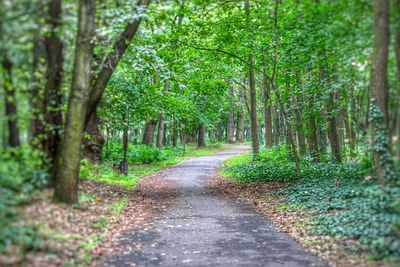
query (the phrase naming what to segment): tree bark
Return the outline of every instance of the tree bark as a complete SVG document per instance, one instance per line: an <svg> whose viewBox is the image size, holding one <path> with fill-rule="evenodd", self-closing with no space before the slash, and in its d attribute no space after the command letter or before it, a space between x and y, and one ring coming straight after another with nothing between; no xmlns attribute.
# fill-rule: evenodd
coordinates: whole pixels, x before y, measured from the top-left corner
<svg viewBox="0 0 400 267"><path fill-rule="evenodd" d="M327 117L328 126L327 130L328 134L328 138L330 142L331 149L333 158L333 161L336 162L340 163L342 162L342 158L340 144L339 137L337 129L337 122L334 109L334 104L337 99L335 99L335 93L331 91L329 98L327 108L328 112Z"/></svg>
<svg viewBox="0 0 400 267"><path fill-rule="evenodd" d="M42 29L44 26L42 22L41 18L45 16L45 11L42 9L39 14L39 17L35 19L36 28L34 34L33 46L32 55L32 86L30 95L31 99L30 103L31 105L33 116L32 122L32 126L31 145L39 150L44 151L44 142L46 141L44 138L44 121L42 117L45 113L44 92L44 88L40 77L44 76L44 71L41 62L46 56L45 38L41 34ZM35 4L38 8L43 5L43 0L36 0Z"/></svg>
<svg viewBox="0 0 400 267"><path fill-rule="evenodd" d="M177 145L178 135L177 126L177 122L175 117L173 118L172 135L172 143L173 147L176 147Z"/></svg>
<svg viewBox="0 0 400 267"><path fill-rule="evenodd" d="M18 122L18 118L16 102L16 93L14 85L12 79L12 69L13 65L10 59L9 59L7 51L3 49L2 53L3 59L2 58L3 76L3 83L5 91L5 114L7 118L8 126L8 145L11 147L19 147L21 143L20 140Z"/></svg>
<svg viewBox="0 0 400 267"><path fill-rule="evenodd" d="M61 29L62 20L61 16L62 12L62 0L53 0L49 2L48 9L48 18L47 23L50 27L50 34L45 39L46 54L47 60L46 81L44 97L45 95L45 112L44 116L45 126L45 133L46 139L44 147L44 151L47 156L50 166L50 173L53 183L56 178L57 168L56 163L62 139L63 117L62 113L63 99L62 87L63 79L63 44L59 36L59 33Z"/></svg>
<svg viewBox="0 0 400 267"><path fill-rule="evenodd" d="M204 147L206 146L205 141L205 127L204 123L200 123L198 129L197 148L198 147Z"/></svg>
<svg viewBox="0 0 400 267"><path fill-rule="evenodd" d="M319 161L319 155L318 138L317 131L318 131L316 123L314 116L314 114L309 114L308 117L308 135L309 147L310 155L317 161ZM313 108L313 97L309 97L309 105L308 107L311 111Z"/></svg>
<svg viewBox="0 0 400 267"><path fill-rule="evenodd" d="M157 123L157 121L155 120L148 119L146 122L143 137L142 144L149 145L153 145L154 141L154 137L155 127Z"/></svg>
<svg viewBox="0 0 400 267"><path fill-rule="evenodd" d="M257 110L256 88L255 84L255 80L254 69L252 66L254 66L254 59L253 55L249 55L249 65L250 63L249 72L250 95L250 113L251 131L251 135L253 152L253 156L257 156L259 153L259 146L258 131Z"/></svg>
<svg viewBox="0 0 400 267"><path fill-rule="evenodd" d="M103 65L103 66L92 83L93 85L91 89L86 117L86 123L91 115L97 107L100 101L104 91L114 71L120 60L126 51L131 41L137 32L143 17L141 13L136 19L127 25L112 49L109 51L111 51L107 56L107 61ZM146 10L151 0L138 0L137 5L139 10L143 11Z"/></svg>
<svg viewBox="0 0 400 267"><path fill-rule="evenodd" d="M83 156L88 159L93 163L101 163L102 150L105 140L101 133L99 128L100 120L96 110L91 116L85 129L85 133L90 137L88 138L83 138Z"/></svg>
<svg viewBox="0 0 400 267"><path fill-rule="evenodd" d="M271 103L270 100L270 88L267 77L264 75L263 79L263 83L264 107L264 114L265 134L264 132L265 146L268 147L272 147L273 145L272 121Z"/></svg>
<svg viewBox="0 0 400 267"><path fill-rule="evenodd" d="M159 118L158 127L157 140L156 145L158 148L162 148L164 143L163 142L165 126L165 117L164 113L160 113Z"/></svg>
<svg viewBox="0 0 400 267"><path fill-rule="evenodd" d="M245 97L244 94L246 93L245 88L246 87L243 87L239 96L239 106L237 114L237 121L236 136L236 140L239 142L243 142L244 140L244 126L243 107L243 101L245 101Z"/></svg>
<svg viewBox="0 0 400 267"><path fill-rule="evenodd" d="M234 143L235 141L234 131L235 127L234 120L234 109L233 111L234 105L234 88L231 86L229 90L230 106L230 108L228 116L227 138L227 142L230 143Z"/></svg>
<svg viewBox="0 0 400 267"><path fill-rule="evenodd" d="M82 136L84 129L85 117L91 82L91 67L93 55L93 39L95 27L95 18L96 12L95 8L96 0L79 0L78 23L78 29L76 41L73 78L65 127L64 141L61 150L58 166L57 178L55 186L55 200L67 203L74 203L78 202L78 187L80 164L80 150L82 142Z"/></svg>
<svg viewBox="0 0 400 267"><path fill-rule="evenodd" d="M273 105L272 108L273 111L274 127L273 135L274 139L274 144L275 146L279 146L280 138L280 124L279 117L276 105Z"/></svg>
<svg viewBox="0 0 400 267"><path fill-rule="evenodd" d="M394 176L394 169L392 159L390 154L388 130L388 93L387 74L389 41L390 37L389 24L389 0L374 0L374 43L371 76L371 81L370 118L372 124L373 132L372 136L373 152L375 170L380 183L384 184Z"/></svg>

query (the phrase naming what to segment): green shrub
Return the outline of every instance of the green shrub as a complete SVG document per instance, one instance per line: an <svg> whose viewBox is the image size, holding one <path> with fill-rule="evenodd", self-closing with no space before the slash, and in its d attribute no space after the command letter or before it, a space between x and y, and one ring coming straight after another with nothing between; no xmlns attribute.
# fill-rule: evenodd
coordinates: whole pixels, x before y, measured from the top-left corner
<svg viewBox="0 0 400 267"><path fill-rule="evenodd" d="M129 144L127 154L127 160L129 164L138 164L142 163L145 164L149 164L162 161L167 159L171 157L174 157L181 153L181 149L177 148L165 147L160 149L153 146L141 145L137 145ZM119 163L123 157L123 148L120 142L109 141L109 143L103 150L103 160L114 165Z"/></svg>
<svg viewBox="0 0 400 267"><path fill-rule="evenodd" d="M33 227L17 225L16 220L20 214L18 206L26 202L32 192L37 189L45 186L48 181L47 171L43 169L40 153L31 149L28 145L20 148L14 148L0 151L0 241L0 253L6 251L8 246L12 244L17 244L23 249L27 249L33 246L37 241L36 231Z"/></svg>
<svg viewBox="0 0 400 267"><path fill-rule="evenodd" d="M316 234L355 239L359 240L361 245L359 248L367 251L377 258L392 258L396 261L400 261L400 187L379 186L371 175L373 171L371 158L361 157L358 163L347 163L341 164L325 163L315 163L311 158L303 158L301 162L301 175L296 175L295 165L288 156L287 148L276 148L262 151L256 162L243 164L242 160L231 160L224 171L237 180L244 182L290 182L287 188L276 193L285 196L285 205L303 208L318 213L311 221Z"/></svg>

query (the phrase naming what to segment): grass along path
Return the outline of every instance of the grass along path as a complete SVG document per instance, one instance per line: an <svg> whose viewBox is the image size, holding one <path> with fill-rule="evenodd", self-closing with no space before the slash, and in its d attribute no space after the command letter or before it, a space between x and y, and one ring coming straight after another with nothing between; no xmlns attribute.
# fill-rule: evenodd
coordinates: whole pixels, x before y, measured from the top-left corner
<svg viewBox="0 0 400 267"><path fill-rule="evenodd" d="M134 188L139 182L141 178L148 176L167 167L173 166L191 158L211 154L228 149L229 149L229 145L225 144L218 144L201 148L197 148L195 144L189 143L186 148L183 156L183 151L182 151L167 158L156 162L147 164L143 163L130 164L128 175L124 175L113 169L112 164L106 163L99 165L90 164L87 160L82 160L81 171L81 179L121 186L128 189Z"/></svg>

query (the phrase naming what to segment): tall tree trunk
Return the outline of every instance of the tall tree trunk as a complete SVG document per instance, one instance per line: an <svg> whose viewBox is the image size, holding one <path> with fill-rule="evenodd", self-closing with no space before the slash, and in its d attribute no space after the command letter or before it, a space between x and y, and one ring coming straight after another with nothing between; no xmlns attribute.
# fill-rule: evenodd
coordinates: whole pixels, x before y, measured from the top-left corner
<svg viewBox="0 0 400 267"><path fill-rule="evenodd" d="M237 123L236 134L236 138L237 142L243 142L244 140L244 127L243 114L242 112L238 112L237 117Z"/></svg>
<svg viewBox="0 0 400 267"><path fill-rule="evenodd" d="M148 119L146 122L143 137L142 144L149 145L153 145L154 141L154 137L155 127L157 123L157 121L156 120Z"/></svg>
<svg viewBox="0 0 400 267"><path fill-rule="evenodd" d="M253 154L253 157L256 157L259 153L259 144L258 131L257 108L257 102L256 85L254 69L254 56L250 53L248 57L249 69L249 76L250 98L250 114L251 134ZM245 9L248 28L252 31L250 23L250 7L249 0L245 0Z"/></svg>
<svg viewBox="0 0 400 267"><path fill-rule="evenodd" d="M156 146L159 148L163 147L163 142L165 127L165 117L164 113L160 113L158 125L158 129L157 138Z"/></svg>
<svg viewBox="0 0 400 267"><path fill-rule="evenodd" d="M230 143L234 143L235 141L234 131L235 127L234 120L234 109L233 111L234 103L234 88L231 86L229 90L230 106L230 108L228 116L227 138L227 142Z"/></svg>
<svg viewBox="0 0 400 267"><path fill-rule="evenodd" d="M45 103L46 103L44 119L45 123L45 131L46 139L44 152L46 153L51 167L50 173L53 183L56 178L57 167L55 163L57 159L61 143L62 137L63 118L62 114L63 98L62 88L63 78L63 44L60 38L60 35L62 20L61 16L62 12L62 0L51 0L48 5L48 19L47 23L50 27L50 34L46 37L45 42L47 62L45 94Z"/></svg>
<svg viewBox="0 0 400 267"><path fill-rule="evenodd" d="M177 126L177 122L175 117L173 118L172 135L172 143L173 147L176 147L177 145L178 135Z"/></svg>
<svg viewBox="0 0 400 267"><path fill-rule="evenodd" d="M47 140L44 140L44 122L42 117L45 113L44 92L44 87L41 80L44 75L43 64L41 63L46 56L45 40L43 36L41 31L44 26L42 20L43 17L45 17L45 12L42 8L39 12L39 17L35 19L36 28L34 34L33 46L32 55L32 86L30 95L31 99L31 104L33 117L32 122L32 129L31 142L32 146L44 152L44 142ZM43 0L35 0L35 7L40 8L43 4Z"/></svg>
<svg viewBox="0 0 400 267"><path fill-rule="evenodd" d="M263 81L263 88L264 102L264 114L265 134L264 132L265 146L268 147L272 147L273 145L272 123L272 114L271 110L270 93L270 88L267 77L264 74Z"/></svg>
<svg viewBox="0 0 400 267"><path fill-rule="evenodd" d="M374 162L375 169L379 182L383 184L392 179L394 175L394 169L392 159L390 154L388 130L388 91L387 76L388 52L390 35L389 26L389 0L375 0L374 9L374 44L371 77L371 81L370 118L372 123L373 133L372 138Z"/></svg>
<svg viewBox="0 0 400 267"><path fill-rule="evenodd" d="M76 203L78 200L78 187L80 163L80 150L82 142L82 135L84 130L85 116L90 89L91 79L91 68L93 53L93 39L95 27L95 16L96 12L95 7L96 0L79 0L78 31L76 40L75 57L72 86L66 120L64 140L61 151L58 166L57 178L55 186L55 199L62 202L69 203Z"/></svg>
<svg viewBox="0 0 400 267"><path fill-rule="evenodd" d="M251 131L251 135L253 152L253 156L257 156L259 152L258 126L257 113L257 109L256 88L255 82L254 67L253 69L254 63L254 59L253 55L250 55L249 58L249 73L250 95L250 113Z"/></svg>
<svg viewBox="0 0 400 267"><path fill-rule="evenodd" d="M329 98L327 108L328 113L327 116L328 128L327 126L328 138L330 142L330 143L333 159L334 162L338 162L338 163L342 162L342 158L340 144L339 137L337 129L337 120L335 115L334 106L335 99L335 95L334 92L331 92Z"/></svg>
<svg viewBox="0 0 400 267"><path fill-rule="evenodd" d="M236 136L236 140L239 142L243 142L244 140L244 126L243 107L243 101L245 101L245 95L246 93L244 85L243 87L240 94L239 95L239 106L237 114L237 121Z"/></svg>
<svg viewBox="0 0 400 267"><path fill-rule="evenodd" d="M284 104L281 99L280 93L276 87L277 86L273 85L275 96L276 94L277 100L281 108L281 111L286 128L287 134L287 138L290 146L291 146L294 159L295 159L296 169L296 174L300 176L301 171L300 162L294 137L293 136L292 125L288 117Z"/></svg>
<svg viewBox="0 0 400 267"><path fill-rule="evenodd" d="M8 145L11 147L20 147L20 140L18 122L18 118L16 102L16 93L14 85L12 79L12 70L13 64L9 58L6 50L2 51L3 82L5 93L5 114L7 118L8 126Z"/></svg>
<svg viewBox="0 0 400 267"><path fill-rule="evenodd" d="M273 105L272 110L273 110L274 128L273 134L274 140L274 144L275 146L279 146L280 138L280 124L278 112L277 107L276 105Z"/></svg>
<svg viewBox="0 0 400 267"><path fill-rule="evenodd" d="M314 114L309 114L308 117L308 133L309 147L310 155L317 161L319 161L319 155L318 138L317 131L318 131L315 119ZM313 109L313 104L312 104L314 99L313 97L309 97L309 104L308 108L311 110Z"/></svg>
<svg viewBox="0 0 400 267"><path fill-rule="evenodd" d="M307 153L306 148L306 144L305 137L303 131L302 119L301 108L301 103L300 99L302 98L299 98L299 102L298 100L297 102L295 97L293 97L294 107L295 114L296 120L296 127L297 137L299 145L299 149L300 155L304 156Z"/></svg>
<svg viewBox="0 0 400 267"><path fill-rule="evenodd" d="M198 147L204 147L206 146L205 141L205 127L204 123L200 123L198 129L197 148Z"/></svg>
<svg viewBox="0 0 400 267"><path fill-rule="evenodd" d="M165 114L161 112L159 116L159 120L158 129L157 140L156 145L159 149L160 148L163 146L164 142L163 142L165 130ZM166 80L164 88L165 93L169 93L168 92L170 88L170 82Z"/></svg>

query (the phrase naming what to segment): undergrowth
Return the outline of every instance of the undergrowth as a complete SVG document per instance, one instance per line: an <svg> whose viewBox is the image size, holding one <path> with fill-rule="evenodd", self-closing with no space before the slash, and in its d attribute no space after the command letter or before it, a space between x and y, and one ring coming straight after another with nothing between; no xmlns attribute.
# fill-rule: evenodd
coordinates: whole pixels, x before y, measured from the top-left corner
<svg viewBox="0 0 400 267"><path fill-rule="evenodd" d="M359 241L359 245L353 249L369 252L376 259L392 260L396 262L400 261L400 188L378 185L371 172L373 170L371 161L367 158L361 158L357 163L349 163L337 164L326 162L317 163L307 158L303 158L301 162L301 175L296 175L295 164L291 158L290 151L286 146L262 150L257 159L252 161L250 154L238 156L228 161L223 171L225 175L245 183L270 182L283 182L288 184L286 188L275 193L285 197L285 205L312 211L315 215L310 222L316 234L333 236L346 239L354 239Z"/></svg>
<svg viewBox="0 0 400 267"><path fill-rule="evenodd" d="M32 150L29 146L24 146L20 148L14 148L0 151L0 243L0 253L6 253L11 245L17 246L21 253L37 245L39 237L37 236L35 226L25 225L17 223L17 219L22 215L19 208L23 204L28 203L35 190L46 186L48 180L48 176L45 170L43 170L40 158L40 154L36 151Z"/></svg>

